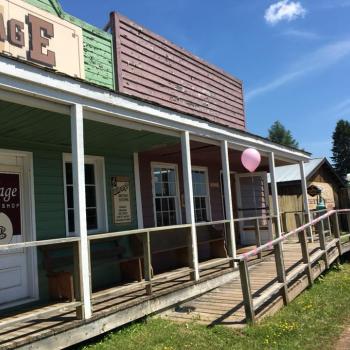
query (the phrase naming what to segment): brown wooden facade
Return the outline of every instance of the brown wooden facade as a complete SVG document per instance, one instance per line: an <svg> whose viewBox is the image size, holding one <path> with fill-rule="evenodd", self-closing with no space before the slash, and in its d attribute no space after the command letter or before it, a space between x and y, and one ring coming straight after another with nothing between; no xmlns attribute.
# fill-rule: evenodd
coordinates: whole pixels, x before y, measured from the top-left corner
<svg viewBox="0 0 350 350"><path fill-rule="evenodd" d="M246 128L242 82L218 68L206 62L163 38L140 26L118 13L111 13L111 26L114 37L116 86L118 92L143 99L156 104L227 126L243 130Z"/></svg>

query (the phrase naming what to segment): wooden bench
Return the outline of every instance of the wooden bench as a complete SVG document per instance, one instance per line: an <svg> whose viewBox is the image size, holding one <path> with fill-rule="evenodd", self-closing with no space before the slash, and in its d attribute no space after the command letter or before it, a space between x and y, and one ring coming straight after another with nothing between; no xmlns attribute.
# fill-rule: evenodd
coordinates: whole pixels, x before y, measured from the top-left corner
<svg viewBox="0 0 350 350"><path fill-rule="evenodd" d="M63 245L43 246L39 248L42 252L44 268L47 274L49 295L50 300L55 301L74 301L74 287L73 270L74 260L72 244ZM100 248L95 247L91 249L91 260L94 265L108 261L116 261L120 267L120 277L123 282L141 282L144 278L144 262L142 242L142 238L137 235L133 236L129 236L129 241L130 249L132 253L131 257L122 257L125 252L124 248L118 245L115 240L110 240L111 246ZM151 246L151 255L154 262L152 270L152 274L166 271L160 265L169 259L169 253L173 252L175 257L175 268L184 266L188 266L189 258L189 245L187 242L176 246L163 247L160 249ZM206 261L208 255L212 258L223 258L227 257L227 253L225 245L225 237L218 237L198 240L198 253L200 261Z"/></svg>

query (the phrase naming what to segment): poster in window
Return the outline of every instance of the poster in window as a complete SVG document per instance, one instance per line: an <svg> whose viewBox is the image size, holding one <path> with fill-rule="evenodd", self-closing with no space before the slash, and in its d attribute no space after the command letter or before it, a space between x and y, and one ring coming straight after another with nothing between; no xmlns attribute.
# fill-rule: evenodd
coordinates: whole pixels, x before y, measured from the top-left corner
<svg viewBox="0 0 350 350"><path fill-rule="evenodd" d="M0 173L0 244L7 244L11 242L13 234L15 236L21 235L21 219L20 196L20 174Z"/></svg>
<svg viewBox="0 0 350 350"><path fill-rule="evenodd" d="M130 192L130 182L128 177L116 176L112 178L112 191L113 213L113 224L122 224L131 223L131 215Z"/></svg>

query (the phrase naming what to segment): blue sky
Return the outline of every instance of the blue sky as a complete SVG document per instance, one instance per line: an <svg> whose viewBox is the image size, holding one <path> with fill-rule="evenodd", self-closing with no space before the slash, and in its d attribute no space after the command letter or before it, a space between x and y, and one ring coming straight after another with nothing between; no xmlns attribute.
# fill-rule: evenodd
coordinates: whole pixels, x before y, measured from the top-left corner
<svg viewBox="0 0 350 350"><path fill-rule="evenodd" d="M331 136L338 118L350 119L350 0L219 0L215 1L191 0L130 0L124 1L106 0L100 1L84 0L60 0L65 11L100 27L105 26L110 11L115 10L232 74L242 80L244 84L248 130L266 137L268 128L277 118L291 131L302 147L311 152L315 156L331 156Z"/></svg>

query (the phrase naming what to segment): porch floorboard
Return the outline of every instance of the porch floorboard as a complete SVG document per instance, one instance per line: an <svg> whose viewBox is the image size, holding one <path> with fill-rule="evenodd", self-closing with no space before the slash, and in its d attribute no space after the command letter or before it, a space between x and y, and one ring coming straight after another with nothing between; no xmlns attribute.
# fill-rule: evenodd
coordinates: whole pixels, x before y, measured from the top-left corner
<svg viewBox="0 0 350 350"><path fill-rule="evenodd" d="M92 300L94 313L92 319L85 321L77 319L75 309L76 305L71 303L61 304L56 311L45 315L40 312L44 307L53 308L58 305L42 305L27 311L33 314L31 318L20 319L15 323L5 325L5 321L23 315L23 310L16 316L11 314L0 320L0 349L27 348L34 344L36 349L47 348L52 341L56 349L61 348L89 338L93 334L99 334L136 319L172 306L174 308L159 315L171 320L183 322L195 321L208 325L220 324L232 327L242 327L245 323L245 315L239 275L237 269L233 269L228 259L217 259L207 263L200 263L201 282L197 284L190 279L190 268L182 268L174 272L158 275L152 285L152 296L146 294L145 283L136 282L93 293ZM276 269L273 255L266 254L263 260L250 261L251 281L255 301L268 289L273 289L276 282ZM301 253L299 244L288 242L283 245L287 277L295 274L301 265ZM258 316L262 317L283 306L278 295L275 300L270 302L268 310L264 309ZM321 259L319 252L318 243L309 244L311 259ZM314 278L323 271L318 264L313 267ZM302 278L298 277L298 285L305 289ZM66 338L72 334L74 339L70 343ZM337 256L336 252L329 258L334 260ZM298 294L291 289L291 296ZM160 304L151 306L152 302ZM62 347L58 342L62 340Z"/></svg>

